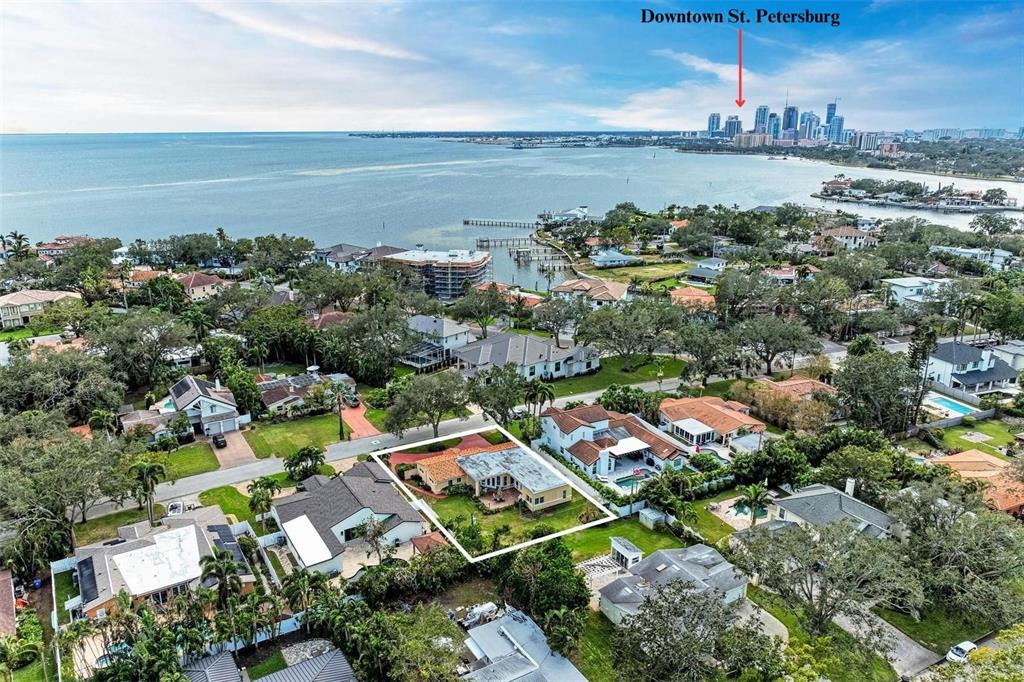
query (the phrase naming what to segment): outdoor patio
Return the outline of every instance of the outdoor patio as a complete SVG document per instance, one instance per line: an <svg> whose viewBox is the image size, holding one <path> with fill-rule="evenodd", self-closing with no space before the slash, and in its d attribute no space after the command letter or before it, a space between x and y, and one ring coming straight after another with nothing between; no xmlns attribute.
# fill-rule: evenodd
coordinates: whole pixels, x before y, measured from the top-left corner
<svg viewBox="0 0 1024 682"><path fill-rule="evenodd" d="M506 489L506 490L490 492L480 496L479 501L489 510L495 511L514 506L519 500L521 496L520 491L513 489Z"/></svg>

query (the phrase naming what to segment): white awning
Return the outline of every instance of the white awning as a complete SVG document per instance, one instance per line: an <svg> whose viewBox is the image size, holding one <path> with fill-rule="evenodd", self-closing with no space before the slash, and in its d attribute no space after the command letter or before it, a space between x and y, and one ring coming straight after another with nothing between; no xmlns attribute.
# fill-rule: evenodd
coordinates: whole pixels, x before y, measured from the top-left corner
<svg viewBox="0 0 1024 682"><path fill-rule="evenodd" d="M304 566L308 567L332 559L332 554L307 516L303 515L282 524L282 528L288 538L290 544L299 556Z"/></svg>
<svg viewBox="0 0 1024 682"><path fill-rule="evenodd" d="M635 437L631 436L621 440L615 445L608 449L610 453L617 456L644 450L650 447L647 443Z"/></svg>
<svg viewBox="0 0 1024 682"><path fill-rule="evenodd" d="M694 418L687 418L673 422L673 426L693 436L697 436L715 432L713 428Z"/></svg>

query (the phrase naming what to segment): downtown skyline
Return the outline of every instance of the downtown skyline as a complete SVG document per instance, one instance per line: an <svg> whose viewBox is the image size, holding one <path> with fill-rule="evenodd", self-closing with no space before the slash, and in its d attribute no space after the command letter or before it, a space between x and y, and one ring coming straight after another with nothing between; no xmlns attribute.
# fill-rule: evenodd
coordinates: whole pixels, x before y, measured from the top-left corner
<svg viewBox="0 0 1024 682"><path fill-rule="evenodd" d="M847 123L859 129L1000 128L1016 131L1024 120L1023 3L906 3L887 0L858 3L823 3L814 10L840 12L840 26L749 26L744 29L744 94L748 105L736 108L736 28L732 26L642 25L639 3L355 3L232 3L200 0L157 4L6 2L0 9L2 53L0 130L7 132L285 131L572 130L692 130L704 128L709 111L751 119L759 103L782 115L785 91L793 102L831 102L838 95ZM711 3L698 3L701 8L722 9ZM828 114L813 106L822 121Z"/></svg>

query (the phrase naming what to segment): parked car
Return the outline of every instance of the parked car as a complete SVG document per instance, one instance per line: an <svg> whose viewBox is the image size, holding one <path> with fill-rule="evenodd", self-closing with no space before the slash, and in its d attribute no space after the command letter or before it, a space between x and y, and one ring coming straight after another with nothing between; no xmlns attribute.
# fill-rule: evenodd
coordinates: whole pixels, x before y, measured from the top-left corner
<svg viewBox="0 0 1024 682"><path fill-rule="evenodd" d="M226 438L221 434L214 434L211 440L216 448L223 448L227 446Z"/></svg>
<svg viewBox="0 0 1024 682"><path fill-rule="evenodd" d="M180 501L175 501L168 504L166 512L168 516L173 516L182 514L184 510L184 504Z"/></svg>
<svg viewBox="0 0 1024 682"><path fill-rule="evenodd" d="M946 661L957 663L966 663L968 659L968 655L973 651L979 647L971 641L964 641L950 648L946 656Z"/></svg>
<svg viewBox="0 0 1024 682"><path fill-rule="evenodd" d="M357 394L351 394L345 397L345 402L348 407L354 408L360 406L360 400Z"/></svg>

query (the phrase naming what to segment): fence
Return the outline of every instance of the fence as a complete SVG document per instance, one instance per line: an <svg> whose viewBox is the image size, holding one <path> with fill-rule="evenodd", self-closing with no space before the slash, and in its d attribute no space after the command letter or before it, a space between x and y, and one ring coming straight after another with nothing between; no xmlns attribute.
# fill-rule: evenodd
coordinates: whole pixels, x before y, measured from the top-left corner
<svg viewBox="0 0 1024 682"><path fill-rule="evenodd" d="M907 431L904 437L909 438L917 435L920 431L935 428L946 428L954 426L959 426L967 416L969 416L973 419L980 420L988 419L996 415L996 408L990 408L990 409L973 412L969 415L959 415L955 417L938 420L910 427Z"/></svg>
<svg viewBox="0 0 1024 682"><path fill-rule="evenodd" d="M968 393L934 381L930 381L930 388L936 392L961 401L976 407L980 405L981 401L979 397L973 394Z"/></svg>

